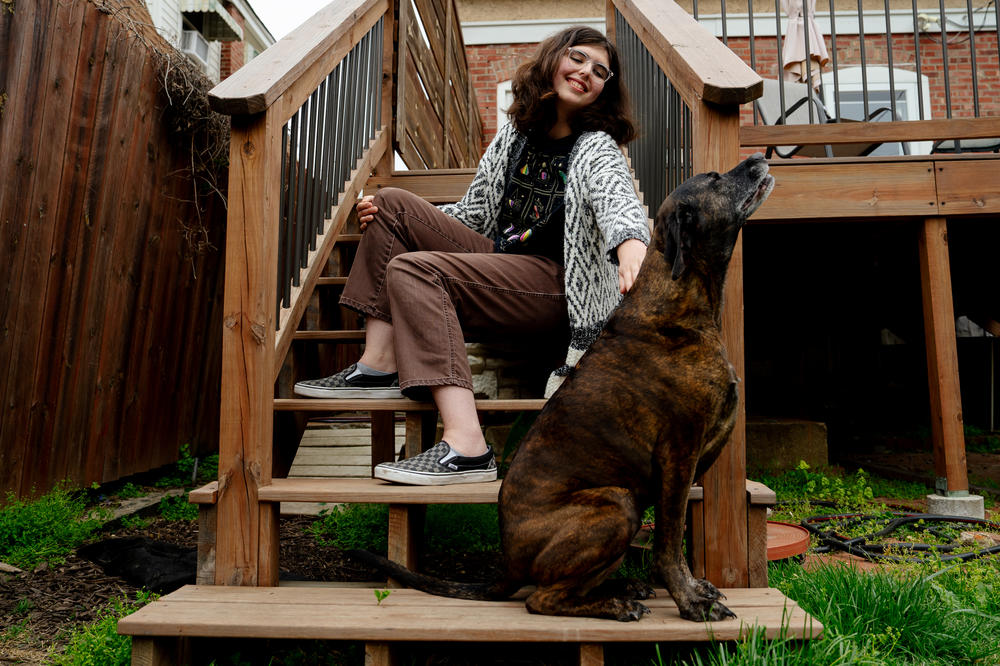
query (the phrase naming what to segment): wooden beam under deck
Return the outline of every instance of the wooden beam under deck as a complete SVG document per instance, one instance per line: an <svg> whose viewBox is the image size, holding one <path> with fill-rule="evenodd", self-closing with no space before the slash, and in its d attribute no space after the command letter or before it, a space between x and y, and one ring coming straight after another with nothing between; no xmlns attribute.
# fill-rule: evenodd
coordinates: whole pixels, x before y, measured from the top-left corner
<svg viewBox="0 0 1000 666"><path fill-rule="evenodd" d="M1000 176L989 178L983 174L1000 174L1000 155L963 154L959 155L932 155L874 158L775 159L769 162L777 185L770 197L751 219L750 223L883 218L918 218L941 215L1000 214ZM386 187L396 187L413 192L433 203L455 202L465 193L475 173L474 169L451 169L417 172L394 172L390 175L368 179L368 192Z"/></svg>

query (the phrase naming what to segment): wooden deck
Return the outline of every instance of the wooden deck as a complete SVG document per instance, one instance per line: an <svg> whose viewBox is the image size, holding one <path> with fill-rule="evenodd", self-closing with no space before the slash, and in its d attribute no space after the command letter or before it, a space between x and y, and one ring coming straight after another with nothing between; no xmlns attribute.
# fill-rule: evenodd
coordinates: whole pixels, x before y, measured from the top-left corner
<svg viewBox="0 0 1000 666"><path fill-rule="evenodd" d="M624 623L603 619L529 615L521 600L489 602L443 598L408 589L395 589L381 604L377 604L372 589L288 586L264 588L211 586L185 586L119 621L118 632L133 636L134 654L148 659L142 663L169 663L155 655L176 654L169 646L181 637L229 637L366 641L369 663L387 663L389 641L578 643L596 652L587 663L602 663L601 642L686 642L740 639L755 627L763 628L767 637L816 638L822 633L823 626L775 588L726 589L727 604L738 618L708 624L682 620L667 590L659 590L656 598L644 602L652 612L640 621ZM381 652L387 656L383 661L370 656Z"/></svg>

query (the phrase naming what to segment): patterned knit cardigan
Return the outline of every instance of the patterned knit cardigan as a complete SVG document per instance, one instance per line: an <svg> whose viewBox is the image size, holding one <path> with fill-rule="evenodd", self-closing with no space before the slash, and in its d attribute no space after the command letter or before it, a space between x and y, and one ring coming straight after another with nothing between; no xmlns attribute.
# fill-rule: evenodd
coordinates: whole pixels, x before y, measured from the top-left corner
<svg viewBox="0 0 1000 666"><path fill-rule="evenodd" d="M619 301L616 247L632 237L649 244L650 232L646 213L636 195L632 178L623 154L611 136L603 132L587 132L579 137L570 153L565 194L565 233L564 248L565 284L571 339L565 364L550 375L545 392L546 398L555 391L599 334L606 320ZM459 202L439 207L472 229L490 238L496 237L504 189L523 152L528 137L514 130L513 125L506 125L497 134L485 152L469 190Z"/></svg>

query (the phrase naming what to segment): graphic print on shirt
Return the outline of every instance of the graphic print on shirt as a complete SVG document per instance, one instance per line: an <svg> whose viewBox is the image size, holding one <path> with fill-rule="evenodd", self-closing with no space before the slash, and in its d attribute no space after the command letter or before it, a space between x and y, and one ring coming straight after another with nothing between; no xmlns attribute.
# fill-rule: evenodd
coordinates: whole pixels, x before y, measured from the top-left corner
<svg viewBox="0 0 1000 666"><path fill-rule="evenodd" d="M501 213L500 235L496 242L496 251L501 252L536 254L548 254L556 252L561 264L561 229L546 229L549 224L562 226L568 155L539 150L529 143L525 151L522 164L515 171L508 185ZM539 241L542 235L548 242Z"/></svg>

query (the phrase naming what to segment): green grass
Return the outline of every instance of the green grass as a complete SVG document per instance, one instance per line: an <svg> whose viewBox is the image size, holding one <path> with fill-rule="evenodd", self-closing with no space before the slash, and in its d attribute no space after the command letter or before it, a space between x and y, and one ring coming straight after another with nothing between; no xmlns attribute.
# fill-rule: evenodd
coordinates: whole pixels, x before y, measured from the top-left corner
<svg viewBox="0 0 1000 666"><path fill-rule="evenodd" d="M23 569L31 569L43 562L54 564L62 562L68 554L90 537L102 524L101 517L89 517L86 499L83 494L71 491L66 484L61 484L49 492L35 499L18 499L9 493L6 503L0 510L0 560Z"/></svg>
<svg viewBox="0 0 1000 666"><path fill-rule="evenodd" d="M427 547L429 552L443 554L500 552L497 505L431 505L427 507L426 521ZM387 550L387 532L388 510L387 505L356 504L338 506L322 510L320 516L308 529L321 545L332 546L342 550L359 549L385 554Z"/></svg>
<svg viewBox="0 0 1000 666"><path fill-rule="evenodd" d="M148 592L138 592L134 601L126 599L113 599L108 607L98 613L98 618L95 622L78 627L70 633L66 647L61 653L50 654L51 663L57 666L126 666L131 663L131 637L117 634L117 624L118 620L138 610L156 598L155 594Z"/></svg>
<svg viewBox="0 0 1000 666"><path fill-rule="evenodd" d="M823 637L803 642L783 635L768 641L761 632L753 632L741 641L678 649L667 645L658 646L658 655L653 664L677 666L827 666L853 664L879 666L951 666L1000 663L1000 604L992 590L1000 583L1000 566L991 558L940 569L926 566L887 566L874 571L863 571L839 563L807 571L794 563L773 563L769 569L770 584L784 592L824 626Z"/></svg>
<svg viewBox="0 0 1000 666"><path fill-rule="evenodd" d="M785 637L767 640L758 632L737 643L720 643L692 649L678 649L663 645L654 663L681 666L819 665L864 664L883 666L934 666L1000 663L1000 597L994 591L1000 587L1000 558L989 557L958 564L946 564L933 552L915 563L884 564L869 572L838 563L807 570L793 562L773 562L769 568L770 585L779 588L825 627L823 638L803 642ZM753 475L777 491L780 508L772 518L796 523L812 515L854 512L888 517L888 509L874 497L921 498L928 492L923 485L873 478L860 471L850 474L834 468L815 470L802 463L796 470ZM900 539L937 544L954 538L959 528L944 526L938 535L928 534L919 524L893 534ZM840 529L851 537L877 530L884 523L874 522Z"/></svg>

